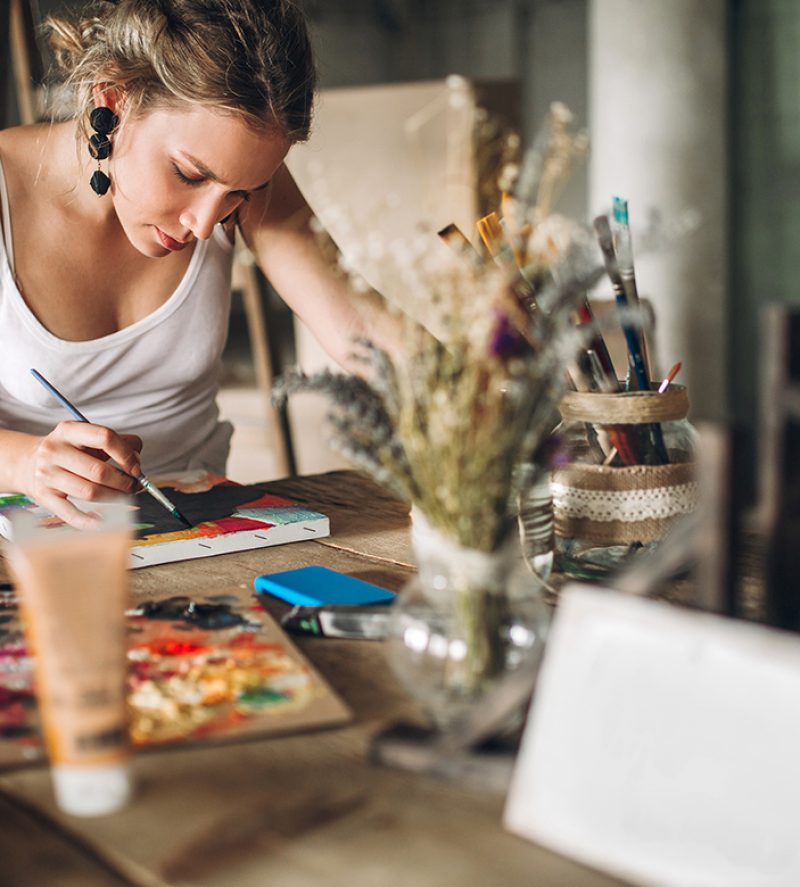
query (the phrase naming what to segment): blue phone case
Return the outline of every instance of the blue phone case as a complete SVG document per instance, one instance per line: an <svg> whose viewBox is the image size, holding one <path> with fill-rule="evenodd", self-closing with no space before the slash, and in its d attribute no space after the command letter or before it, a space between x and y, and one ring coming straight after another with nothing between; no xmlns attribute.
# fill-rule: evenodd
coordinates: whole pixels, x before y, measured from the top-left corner
<svg viewBox="0 0 800 887"><path fill-rule="evenodd" d="M321 566L310 566L299 569L258 576L255 580L254 585L257 592L271 594L290 604L304 606L387 604L392 602L395 597L394 593L375 585Z"/></svg>

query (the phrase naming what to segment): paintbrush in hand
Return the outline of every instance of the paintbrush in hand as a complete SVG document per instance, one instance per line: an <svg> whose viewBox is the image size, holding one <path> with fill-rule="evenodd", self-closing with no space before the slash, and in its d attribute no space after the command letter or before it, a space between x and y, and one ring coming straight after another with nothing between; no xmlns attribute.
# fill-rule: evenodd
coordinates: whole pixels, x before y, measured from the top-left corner
<svg viewBox="0 0 800 887"><path fill-rule="evenodd" d="M121 473L137 482L177 520L188 528L193 526L160 489L147 479L143 473L138 476L133 476L118 468ZM88 419L57 389L35 369L31 368L30 372L71 414L79 422L90 423Z"/></svg>

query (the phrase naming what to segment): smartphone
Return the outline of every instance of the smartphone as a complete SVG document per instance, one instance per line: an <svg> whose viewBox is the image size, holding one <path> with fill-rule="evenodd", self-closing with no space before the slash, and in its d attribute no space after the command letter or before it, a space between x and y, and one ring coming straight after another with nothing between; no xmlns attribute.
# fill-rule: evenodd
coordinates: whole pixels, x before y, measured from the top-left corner
<svg viewBox="0 0 800 887"><path fill-rule="evenodd" d="M309 566L293 570L262 575L255 579L254 586L257 592L270 594L288 603L298 606L352 605L357 606L392 603L396 595L392 592L373 584L321 566Z"/></svg>

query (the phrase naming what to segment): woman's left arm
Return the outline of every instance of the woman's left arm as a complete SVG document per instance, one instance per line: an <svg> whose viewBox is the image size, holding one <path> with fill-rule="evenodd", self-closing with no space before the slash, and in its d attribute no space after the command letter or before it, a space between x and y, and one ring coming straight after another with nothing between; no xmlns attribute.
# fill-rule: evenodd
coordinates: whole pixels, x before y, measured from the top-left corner
<svg viewBox="0 0 800 887"><path fill-rule="evenodd" d="M310 228L311 211L286 167L282 165L275 174L267 192L255 194L239 211L239 224L246 242L272 285L283 299L308 327L328 353L346 370L364 375L364 364L355 357L357 339L367 339L390 354L397 354L401 340L399 315L388 310L384 299L376 291L356 292L331 265L320 244L319 237Z"/></svg>

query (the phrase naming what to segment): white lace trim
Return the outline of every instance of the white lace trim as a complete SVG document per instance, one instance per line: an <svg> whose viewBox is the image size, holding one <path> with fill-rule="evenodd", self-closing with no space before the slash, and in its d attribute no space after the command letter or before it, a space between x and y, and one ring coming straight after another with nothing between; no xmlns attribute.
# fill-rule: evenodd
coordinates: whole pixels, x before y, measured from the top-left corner
<svg viewBox="0 0 800 887"><path fill-rule="evenodd" d="M693 512L698 502L698 482L637 490L619 491L588 490L553 482L551 488L555 513L562 517L583 518L601 522L610 521L636 522L647 520L662 519Z"/></svg>

